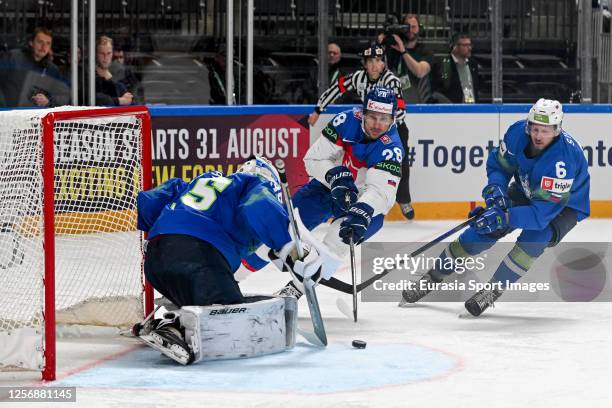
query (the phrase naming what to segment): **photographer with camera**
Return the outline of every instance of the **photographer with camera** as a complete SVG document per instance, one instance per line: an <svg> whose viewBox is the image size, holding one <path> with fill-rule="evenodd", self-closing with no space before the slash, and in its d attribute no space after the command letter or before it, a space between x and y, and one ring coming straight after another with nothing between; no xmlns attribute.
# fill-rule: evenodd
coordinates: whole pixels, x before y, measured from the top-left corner
<svg viewBox="0 0 612 408"><path fill-rule="evenodd" d="M409 14L404 17L402 25L393 24L385 27L385 31L378 36L378 41L386 47L388 67L400 79L404 100L409 103L424 103L428 101L431 93L428 76L433 60L433 53L426 48L424 44L419 42L420 25L417 15Z"/></svg>
<svg viewBox="0 0 612 408"><path fill-rule="evenodd" d="M308 122L312 127L317 121L320 114L327 106L335 101L342 95L354 89L362 101L369 91L376 86L381 86L392 89L396 96L398 103L396 118L397 127L404 149L407 149L408 128L405 122L404 102L400 85L400 81L392 72L387 69L385 59L385 51L381 45L373 44L362 52L364 68L346 76L340 76L320 97L314 111L309 115ZM405 157L402 163L402 174L396 196L396 200L400 207L404 216L408 219L414 219L414 211L411 205L411 198L409 188L409 172L410 168Z"/></svg>

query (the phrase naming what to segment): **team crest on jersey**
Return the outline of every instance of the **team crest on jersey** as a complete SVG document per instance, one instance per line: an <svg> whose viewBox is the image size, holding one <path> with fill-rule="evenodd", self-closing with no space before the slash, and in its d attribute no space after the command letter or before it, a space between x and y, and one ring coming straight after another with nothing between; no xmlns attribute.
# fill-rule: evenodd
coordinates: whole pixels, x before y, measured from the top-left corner
<svg viewBox="0 0 612 408"><path fill-rule="evenodd" d="M540 188L549 192L559 194L568 193L571 189L573 183L573 179L561 179L543 176L540 183Z"/></svg>
<svg viewBox="0 0 612 408"><path fill-rule="evenodd" d="M362 120L362 111L358 109L354 109L353 112L355 118L359 120Z"/></svg>
<svg viewBox="0 0 612 408"><path fill-rule="evenodd" d="M392 142L391 138L387 135L382 135L379 140L384 144L390 144Z"/></svg>

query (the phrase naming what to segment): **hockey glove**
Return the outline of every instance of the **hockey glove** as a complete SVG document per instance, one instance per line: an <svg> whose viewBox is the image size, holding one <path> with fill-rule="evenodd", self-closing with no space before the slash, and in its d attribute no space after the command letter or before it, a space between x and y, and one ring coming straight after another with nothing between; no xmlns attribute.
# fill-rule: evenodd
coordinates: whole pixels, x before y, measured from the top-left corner
<svg viewBox="0 0 612 408"><path fill-rule="evenodd" d="M510 207L510 201L505 191L498 185L494 184L490 184L485 187L482 192L482 196L485 201L487 210L488 209L493 207L497 207L503 210Z"/></svg>
<svg viewBox="0 0 612 408"><path fill-rule="evenodd" d="M471 218L475 216L479 215L485 212L487 210L481 206L477 206L468 213L468 218Z"/></svg>
<svg viewBox="0 0 612 408"><path fill-rule="evenodd" d="M475 229L477 233L484 235L493 233L499 231L504 231L508 229L507 212L497 207L493 207L484 212L484 213L469 225Z"/></svg>
<svg viewBox="0 0 612 408"><path fill-rule="evenodd" d="M301 283L304 278L309 278L316 282L318 282L321 278L322 263L318 252L315 247L310 247L310 249L302 259L296 260L290 272L295 280Z"/></svg>
<svg viewBox="0 0 612 408"><path fill-rule="evenodd" d="M316 248L312 246L308 245L303 242L301 243L303 250L303 258L298 258L297 249L293 241L289 241L279 252L271 250L269 254L270 260L283 272L289 271L296 282L302 283L304 277L308 277L317 282L321 279L322 260Z"/></svg>
<svg viewBox="0 0 612 408"><path fill-rule="evenodd" d="M326 180L330 185L331 193L333 204L332 203L333 215L337 218L346 215L348 208L357 201L358 191L351 173L347 167L343 166L338 166L328 170L325 176ZM347 193L349 197L349 203L346 202Z"/></svg>
<svg viewBox="0 0 612 408"><path fill-rule="evenodd" d="M359 244L364 240L365 234L371 222L374 209L367 204L362 202L357 202L349 208L347 217L342 222L340 226L339 235L342 240L345 244L349 244L351 235L352 235L354 244Z"/></svg>

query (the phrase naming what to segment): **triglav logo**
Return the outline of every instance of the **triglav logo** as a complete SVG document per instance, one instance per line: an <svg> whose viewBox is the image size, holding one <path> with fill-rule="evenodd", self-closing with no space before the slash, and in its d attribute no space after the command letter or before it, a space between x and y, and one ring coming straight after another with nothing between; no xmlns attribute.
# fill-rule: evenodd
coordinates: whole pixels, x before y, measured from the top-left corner
<svg viewBox="0 0 612 408"><path fill-rule="evenodd" d="M542 190L545 190L554 193L562 194L570 191L573 184L573 179L561 179L549 177L542 177L540 186Z"/></svg>

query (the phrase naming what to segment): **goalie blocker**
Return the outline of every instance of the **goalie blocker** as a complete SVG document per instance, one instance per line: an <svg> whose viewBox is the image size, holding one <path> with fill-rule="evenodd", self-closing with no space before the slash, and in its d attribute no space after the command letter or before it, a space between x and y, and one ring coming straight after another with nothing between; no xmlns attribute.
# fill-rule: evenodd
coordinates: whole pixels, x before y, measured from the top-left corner
<svg viewBox="0 0 612 408"><path fill-rule="evenodd" d="M156 327L150 330L143 329L139 335L140 339L163 354L184 365L205 361L254 357L281 352L290 349L295 345L297 321L297 300L292 297L270 296L245 296L245 303L226 305L198 306L185 306L168 313L164 317L171 317L171 325L177 329L169 333ZM163 319L158 327L164 324Z"/></svg>

